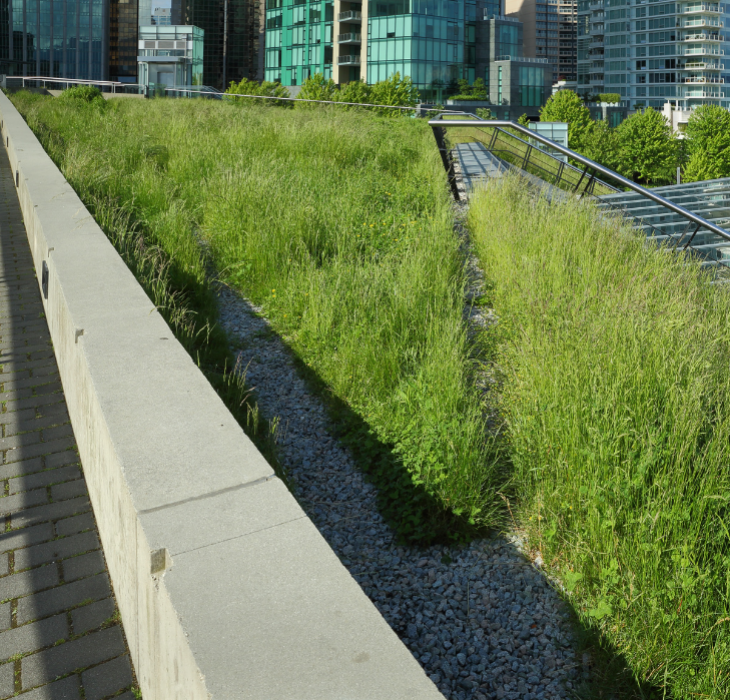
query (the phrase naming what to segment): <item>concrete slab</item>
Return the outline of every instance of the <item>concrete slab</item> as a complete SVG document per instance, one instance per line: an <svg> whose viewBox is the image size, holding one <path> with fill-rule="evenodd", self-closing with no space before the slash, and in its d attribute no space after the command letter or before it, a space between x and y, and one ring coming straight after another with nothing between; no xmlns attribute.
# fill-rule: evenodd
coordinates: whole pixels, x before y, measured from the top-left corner
<svg viewBox="0 0 730 700"><path fill-rule="evenodd" d="M361 590L307 518L178 555L164 579L185 629L191 631L190 644L214 698L298 700L443 700L439 692ZM235 647L247 650L232 664L226 650Z"/></svg>

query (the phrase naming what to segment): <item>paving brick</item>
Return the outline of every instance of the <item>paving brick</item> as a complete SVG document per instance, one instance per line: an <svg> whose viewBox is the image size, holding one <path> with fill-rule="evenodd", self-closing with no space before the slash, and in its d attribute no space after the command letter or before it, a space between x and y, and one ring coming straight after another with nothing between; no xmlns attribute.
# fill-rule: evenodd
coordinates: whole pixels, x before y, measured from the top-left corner
<svg viewBox="0 0 730 700"><path fill-rule="evenodd" d="M106 571L106 566L105 561L101 550L97 550L83 555L65 560L63 564L64 580L68 582L94 575Z"/></svg>
<svg viewBox="0 0 730 700"><path fill-rule="evenodd" d="M45 521L56 520L81 513L89 510L90 506L88 498L84 497L78 498L28 509L12 515L11 522L13 527L20 527Z"/></svg>
<svg viewBox="0 0 730 700"><path fill-rule="evenodd" d="M73 437L67 437L43 443L38 443L8 450L5 457L5 464L12 462L55 453L65 451L76 446Z"/></svg>
<svg viewBox="0 0 730 700"><path fill-rule="evenodd" d="M29 431L40 431L51 427L55 427L69 421L68 417L63 418L59 414L45 417L39 416L17 423L5 423L5 436L11 436L25 433ZM13 413L3 414L13 416Z"/></svg>
<svg viewBox="0 0 730 700"><path fill-rule="evenodd" d="M8 556L5 552L0 555L0 576L6 576L9 572L9 563Z"/></svg>
<svg viewBox="0 0 730 700"><path fill-rule="evenodd" d="M47 493L45 489L38 489L31 491L27 491L22 493L0 498L0 516L14 513L47 503L48 499Z"/></svg>
<svg viewBox="0 0 730 700"><path fill-rule="evenodd" d="M98 700L132 686L133 678L130 658L126 654L88 670L82 674L82 684L84 688L86 700Z"/></svg>
<svg viewBox="0 0 730 700"><path fill-rule="evenodd" d="M0 666L0 698L6 698L12 696L14 692L14 666L11 662ZM25 697L23 700L27 700Z"/></svg>
<svg viewBox="0 0 730 700"><path fill-rule="evenodd" d="M116 609L114 599L110 597L94 603L83 606L72 611L72 624L74 634L79 635L97 628L114 614Z"/></svg>
<svg viewBox="0 0 730 700"><path fill-rule="evenodd" d="M41 435L40 432L31 432L0 439L0 451L23 448L40 442Z"/></svg>
<svg viewBox="0 0 730 700"><path fill-rule="evenodd" d="M0 385L3 393L17 393L27 389L31 390L35 396L38 392L37 390L48 385L60 385L58 377L58 372L56 369L54 375L37 377L24 377L15 375L11 378L0 375Z"/></svg>
<svg viewBox="0 0 730 700"><path fill-rule="evenodd" d="M66 615L57 615L57 616L5 631L0 636L0 661L8 660L13 654L34 652L50 646L61 640L67 639L69 635L68 625Z"/></svg>
<svg viewBox="0 0 730 700"><path fill-rule="evenodd" d="M58 484L65 481L77 480L81 475L80 469L74 466L64 467L64 468L45 470L32 475L14 478L9 480L9 487L10 495L35 488L43 487L53 484ZM55 496L52 497L57 500Z"/></svg>
<svg viewBox="0 0 730 700"><path fill-rule="evenodd" d="M15 552L15 570L20 571L27 568L81 554L99 548L100 546L96 533L92 531L58 539L42 544L19 550Z"/></svg>
<svg viewBox="0 0 730 700"><path fill-rule="evenodd" d="M79 464L80 462L79 456L75 450L68 450L66 451L45 456L46 468L55 468L71 464Z"/></svg>
<svg viewBox="0 0 730 700"><path fill-rule="evenodd" d="M93 513L89 512L78 515L58 521L55 526L59 536L66 536L87 530L96 528L96 525Z"/></svg>
<svg viewBox="0 0 730 700"><path fill-rule="evenodd" d="M73 675L56 682L44 685L19 696L22 700L79 700L80 696L80 683L78 675ZM114 699L119 700L119 698Z"/></svg>
<svg viewBox="0 0 730 700"><path fill-rule="evenodd" d="M49 616L77 606L86 600L98 600L112 595L107 574L99 574L99 575L55 587L32 596L27 596L18 600L16 620L18 624L23 624L29 621ZM27 573L32 573L40 570L36 569Z"/></svg>
<svg viewBox="0 0 730 700"><path fill-rule="evenodd" d="M85 480L82 478L72 481L70 481L53 486L51 490L51 497L54 502L61 501L85 495L88 495L88 492Z"/></svg>
<svg viewBox="0 0 730 700"><path fill-rule="evenodd" d="M1 605L0 606L0 631L8 630L11 626L11 606L10 601ZM0 639L2 639L2 635L0 635Z"/></svg>
<svg viewBox="0 0 730 700"><path fill-rule="evenodd" d="M0 402L5 403L6 411L10 412L43 406L55 406L66 401L63 394L60 390L56 393L52 393L41 396L34 396L29 391L27 397L11 396L4 396L0 395Z"/></svg>
<svg viewBox="0 0 730 700"><path fill-rule="evenodd" d="M25 475L37 472L43 469L43 457L37 457L32 459L14 462L10 464L0 465L0 480L8 479L13 477Z"/></svg>
<svg viewBox="0 0 730 700"><path fill-rule="evenodd" d="M129 691L129 692L122 693L124 694L118 696L114 696L114 700L134 700L137 698L136 697L132 691Z"/></svg>
<svg viewBox="0 0 730 700"><path fill-rule="evenodd" d="M43 441L48 442L53 441L68 436L73 437L73 429L69 422L65 424L43 430Z"/></svg>
<svg viewBox="0 0 730 700"><path fill-rule="evenodd" d="M49 524L36 525L36 526L8 532L0 534L0 552L4 552L46 541L54 538L53 527Z"/></svg>
<svg viewBox="0 0 730 700"><path fill-rule="evenodd" d="M57 567L54 565L48 565L40 568L7 576L0 579L0 600L5 600L17 598L21 596L27 596L31 593L44 590L50 587L58 585L59 581ZM19 624L27 620L19 621Z"/></svg>
<svg viewBox="0 0 730 700"><path fill-rule="evenodd" d="M23 687L31 687L52 680L61 675L97 664L125 653L123 637L119 626L113 626L27 657L21 661L21 677Z"/></svg>

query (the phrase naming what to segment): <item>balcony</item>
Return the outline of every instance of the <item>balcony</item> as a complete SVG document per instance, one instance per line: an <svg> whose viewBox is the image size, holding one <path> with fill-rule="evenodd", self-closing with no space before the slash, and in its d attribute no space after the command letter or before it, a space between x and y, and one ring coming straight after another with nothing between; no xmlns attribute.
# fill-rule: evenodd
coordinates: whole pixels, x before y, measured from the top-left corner
<svg viewBox="0 0 730 700"><path fill-rule="evenodd" d="M679 55L689 56L698 55L706 55L711 56L724 55L724 51L715 46L708 46L704 47L695 48L691 47L686 47Z"/></svg>
<svg viewBox="0 0 730 700"><path fill-rule="evenodd" d="M597 39L599 38L592 38L590 43L590 47L591 49L598 48L603 48L604 46L604 42L603 38Z"/></svg>
<svg viewBox="0 0 730 700"><path fill-rule="evenodd" d="M603 0L597 0L589 3L589 8L592 10L597 10L602 9L604 8L604 4Z"/></svg>
<svg viewBox="0 0 730 700"><path fill-rule="evenodd" d="M603 75L599 75L601 76L591 76L589 82L590 85L595 86L593 85L598 85L603 86L604 84L604 79Z"/></svg>
<svg viewBox="0 0 730 700"><path fill-rule="evenodd" d="M717 34L703 33L689 33L682 36L682 41L720 41L721 37Z"/></svg>
<svg viewBox="0 0 730 700"><path fill-rule="evenodd" d="M701 3L693 3L683 7L680 11L683 14L707 12L719 14L721 12L719 4Z"/></svg>
<svg viewBox="0 0 730 700"><path fill-rule="evenodd" d="M717 76L693 75L687 76L680 76L678 82L685 84L724 84L724 79Z"/></svg>
<svg viewBox="0 0 730 700"><path fill-rule="evenodd" d="M339 44L361 44L361 33L345 33L337 35L337 40Z"/></svg>
<svg viewBox="0 0 730 700"><path fill-rule="evenodd" d="M346 11L338 13L338 22L362 23L362 13L359 11Z"/></svg>
<svg viewBox="0 0 730 700"><path fill-rule="evenodd" d="M341 55L338 59L338 65L360 65L360 55Z"/></svg>
<svg viewBox="0 0 730 700"><path fill-rule="evenodd" d="M725 25L720 20L716 19L699 17L700 18L694 18L682 20L678 22L678 26L682 28L703 27L721 27Z"/></svg>
<svg viewBox="0 0 730 700"><path fill-rule="evenodd" d="M699 89L688 89L680 96L683 98L709 98L720 99L726 97L724 92L719 92L710 91Z"/></svg>
<svg viewBox="0 0 730 700"><path fill-rule="evenodd" d="M694 61L685 63L685 65L680 67L681 70L722 70L722 64L714 62Z"/></svg>

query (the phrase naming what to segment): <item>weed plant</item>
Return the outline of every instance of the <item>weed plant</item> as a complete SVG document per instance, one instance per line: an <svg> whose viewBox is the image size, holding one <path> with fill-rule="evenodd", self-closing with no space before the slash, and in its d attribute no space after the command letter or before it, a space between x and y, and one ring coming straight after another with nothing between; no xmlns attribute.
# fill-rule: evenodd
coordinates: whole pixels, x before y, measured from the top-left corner
<svg viewBox="0 0 730 700"><path fill-rule="evenodd" d="M596 628L623 653L638 676L675 698L726 698L730 693L730 511L730 299L726 286L710 284L711 277L689 258L651 247L622 220L606 218L588 204L573 201L551 204L533 195L518 178L508 177L473 197L469 225L491 288L489 299L500 320L491 337L501 378L500 407L507 424L517 499L515 518L565 587L583 622Z"/></svg>
<svg viewBox="0 0 730 700"><path fill-rule="evenodd" d="M362 464L378 479L384 511L404 539L419 542L462 537L466 529L493 524L499 473L485 446L482 408L472 384L469 348L462 323L463 275L447 186L430 130L423 122L334 109L290 110L192 100L112 100L98 107L18 93L12 98L71 183L100 218L103 210L128 210L149 243L159 248L170 263L168 274L176 289L183 289L188 306L210 321L216 315L205 266L211 263L220 279L260 306L278 332L346 410L339 417Z"/></svg>

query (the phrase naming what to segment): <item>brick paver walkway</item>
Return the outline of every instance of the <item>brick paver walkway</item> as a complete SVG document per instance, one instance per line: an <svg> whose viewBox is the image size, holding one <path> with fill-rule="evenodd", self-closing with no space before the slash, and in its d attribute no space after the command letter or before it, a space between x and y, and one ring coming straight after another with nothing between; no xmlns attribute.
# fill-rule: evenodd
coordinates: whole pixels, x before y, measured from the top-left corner
<svg viewBox="0 0 730 700"><path fill-rule="evenodd" d="M18 695L24 700L97 700L113 697L125 700L135 699L130 661L75 444L12 176L5 149L0 148L0 400L1 404L0 471L0 699Z"/></svg>

